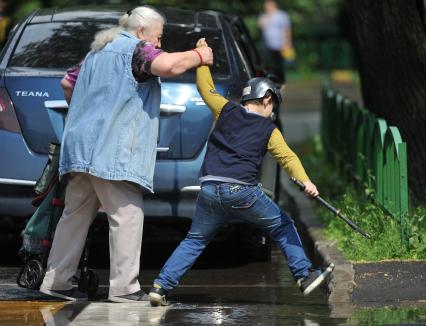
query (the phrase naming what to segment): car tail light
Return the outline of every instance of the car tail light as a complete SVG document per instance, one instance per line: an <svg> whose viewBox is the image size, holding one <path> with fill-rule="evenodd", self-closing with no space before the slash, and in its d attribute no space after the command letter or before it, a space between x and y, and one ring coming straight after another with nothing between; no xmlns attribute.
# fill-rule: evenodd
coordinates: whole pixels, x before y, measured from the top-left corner
<svg viewBox="0 0 426 326"><path fill-rule="evenodd" d="M21 129L14 109L12 102L5 88L0 88L0 129L18 133L21 133Z"/></svg>

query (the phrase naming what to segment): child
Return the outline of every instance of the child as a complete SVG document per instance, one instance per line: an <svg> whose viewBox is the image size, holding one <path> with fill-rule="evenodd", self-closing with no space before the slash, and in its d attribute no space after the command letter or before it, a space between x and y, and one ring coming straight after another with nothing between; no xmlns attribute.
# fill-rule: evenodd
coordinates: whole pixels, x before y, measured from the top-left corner
<svg viewBox="0 0 426 326"><path fill-rule="evenodd" d="M318 192L315 185L310 182L298 158L286 144L281 133L269 119L275 106L280 106L281 98L279 91L268 78L252 78L243 90L241 104L229 101L216 92L208 66L199 66L196 73L197 86L201 96L213 113L216 124L208 142L206 155L200 173L201 190L198 199L190 231L165 264L150 291L149 296L152 305L167 305L167 293L178 285L181 278L193 264L224 223L231 217L243 220L267 231L278 244L287 261L292 274L303 294L307 295L321 284L334 267L332 263L322 274L320 270L313 270L311 262L305 255L302 244L292 219L283 212L262 190L256 179L264 155L267 149L290 175L302 181L305 186L305 192L312 196L317 196ZM201 38L196 47L207 46L206 41Z"/></svg>

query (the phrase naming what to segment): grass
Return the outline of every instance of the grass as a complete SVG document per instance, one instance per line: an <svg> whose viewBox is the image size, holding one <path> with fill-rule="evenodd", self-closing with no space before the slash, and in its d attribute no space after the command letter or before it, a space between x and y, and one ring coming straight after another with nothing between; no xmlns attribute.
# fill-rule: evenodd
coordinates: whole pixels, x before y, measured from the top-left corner
<svg viewBox="0 0 426 326"><path fill-rule="evenodd" d="M404 308L390 308L387 307L383 308L357 309L354 315L350 318L349 322L358 325L399 325L403 324L418 325L423 325L424 322L426 322L426 307L420 308L412 308L408 307Z"/></svg>
<svg viewBox="0 0 426 326"><path fill-rule="evenodd" d="M304 166L313 182L317 185L322 197L329 201L336 207L341 209L344 214L372 236L371 240L366 239L354 231L341 220L322 207L317 207L316 211L325 228L325 236L329 239L336 240L336 245L345 255L347 259L354 261L408 260L421 260L426 259L426 206L419 206L412 209L406 217L406 224L404 229L406 236L402 236L401 225L392 217L384 213L381 208L375 205L368 194L371 190L360 189L342 177L337 168L325 160L324 154L319 137L309 142L295 148L302 160Z"/></svg>

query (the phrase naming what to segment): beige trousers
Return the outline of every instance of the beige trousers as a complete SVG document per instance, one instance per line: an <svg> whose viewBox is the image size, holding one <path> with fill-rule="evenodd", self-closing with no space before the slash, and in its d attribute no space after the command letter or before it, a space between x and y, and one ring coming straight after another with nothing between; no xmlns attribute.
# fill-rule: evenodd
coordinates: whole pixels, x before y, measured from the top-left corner
<svg viewBox="0 0 426 326"><path fill-rule="evenodd" d="M48 268L41 287L47 290L67 290L72 288L71 279L76 273L89 229L101 205L107 214L109 226L110 274L110 281L109 296L126 295L140 290L140 285L138 280L144 216L142 208L142 192L138 185L123 181L111 181L95 177L85 173L73 173L66 187L65 204L63 214L56 228L53 242L48 261Z"/></svg>

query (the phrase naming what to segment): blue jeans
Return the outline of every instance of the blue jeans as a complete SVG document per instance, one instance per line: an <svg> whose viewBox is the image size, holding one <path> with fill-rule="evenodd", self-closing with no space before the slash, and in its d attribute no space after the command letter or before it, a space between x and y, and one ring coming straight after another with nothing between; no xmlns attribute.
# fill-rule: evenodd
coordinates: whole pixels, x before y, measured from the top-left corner
<svg viewBox="0 0 426 326"><path fill-rule="evenodd" d="M310 261L305 255L301 241L294 224L293 220L280 209L277 204L266 195L259 186L247 186L230 183L223 183L210 181L202 183L201 190L197 200L197 204L191 227L186 237L175 250L161 270L159 276L154 282L166 290L170 290L177 286L181 278L191 267L199 256L222 226L232 218L237 218L254 225L268 232L277 243L286 258L294 279L298 279L307 276L312 265Z"/></svg>

